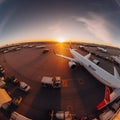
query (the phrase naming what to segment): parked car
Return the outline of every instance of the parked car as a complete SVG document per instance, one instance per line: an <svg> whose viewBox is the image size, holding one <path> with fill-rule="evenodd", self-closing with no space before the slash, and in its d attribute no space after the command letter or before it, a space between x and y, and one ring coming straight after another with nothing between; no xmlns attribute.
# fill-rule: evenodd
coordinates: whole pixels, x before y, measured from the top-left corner
<svg viewBox="0 0 120 120"><path fill-rule="evenodd" d="M1 78L0 76L0 81L4 81L5 79L5 77L3 75Z"/></svg>
<svg viewBox="0 0 120 120"><path fill-rule="evenodd" d="M8 77L4 80L8 83L9 82L14 84L17 85L20 83L20 80L16 78L14 77L16 76L11 76L13 77Z"/></svg>
<svg viewBox="0 0 120 120"><path fill-rule="evenodd" d="M0 87L4 87L6 85L5 81L5 78L4 77L0 77Z"/></svg>
<svg viewBox="0 0 120 120"><path fill-rule="evenodd" d="M20 82L19 87L19 89L25 92L28 92L31 88L29 85L24 82Z"/></svg>
<svg viewBox="0 0 120 120"><path fill-rule="evenodd" d="M15 77L12 81L13 84L18 85L20 82L20 80L16 78Z"/></svg>
<svg viewBox="0 0 120 120"><path fill-rule="evenodd" d="M1 108L5 110L7 110L11 104L11 100L10 102L5 103L1 105Z"/></svg>
<svg viewBox="0 0 120 120"><path fill-rule="evenodd" d="M4 75L4 73L0 71L0 77L3 77Z"/></svg>
<svg viewBox="0 0 120 120"><path fill-rule="evenodd" d="M74 120L72 119L76 117L76 115L75 114L71 114L71 112L69 111L57 111L57 112L53 110L50 112L50 115L51 119L52 119L56 118L60 120Z"/></svg>
<svg viewBox="0 0 120 120"><path fill-rule="evenodd" d="M3 67L0 67L0 71L1 73L5 73L5 71Z"/></svg>
<svg viewBox="0 0 120 120"><path fill-rule="evenodd" d="M67 120L72 120L72 116L70 112L68 111L58 111L56 114L56 118L63 120L65 118L66 120L69 119Z"/></svg>
<svg viewBox="0 0 120 120"><path fill-rule="evenodd" d="M0 77L4 76L5 72L4 68L0 65Z"/></svg>
<svg viewBox="0 0 120 120"><path fill-rule="evenodd" d="M4 81L0 80L0 88L4 87L6 84Z"/></svg>

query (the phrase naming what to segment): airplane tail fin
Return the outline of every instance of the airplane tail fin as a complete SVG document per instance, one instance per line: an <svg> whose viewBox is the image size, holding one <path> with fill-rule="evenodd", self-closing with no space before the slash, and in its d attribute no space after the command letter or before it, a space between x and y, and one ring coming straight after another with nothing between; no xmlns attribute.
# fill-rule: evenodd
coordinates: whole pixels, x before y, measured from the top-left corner
<svg viewBox="0 0 120 120"><path fill-rule="evenodd" d="M99 110L106 106L110 101L110 91L109 87L106 86L105 91L105 96L103 101L97 106L97 110Z"/></svg>
<svg viewBox="0 0 120 120"><path fill-rule="evenodd" d="M88 59L91 57L91 53L90 53L85 56L84 57Z"/></svg>
<svg viewBox="0 0 120 120"><path fill-rule="evenodd" d="M110 91L109 87L106 86L105 93L105 100L108 102L110 102Z"/></svg>

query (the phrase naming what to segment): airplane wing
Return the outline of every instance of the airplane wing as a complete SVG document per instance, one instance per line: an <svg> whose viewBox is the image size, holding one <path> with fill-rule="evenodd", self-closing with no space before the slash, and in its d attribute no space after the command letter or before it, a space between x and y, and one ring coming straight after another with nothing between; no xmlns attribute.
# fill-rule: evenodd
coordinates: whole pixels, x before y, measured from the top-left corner
<svg viewBox="0 0 120 120"><path fill-rule="evenodd" d="M91 54L90 52L89 54L88 54L85 56L84 57L88 59L90 58Z"/></svg>
<svg viewBox="0 0 120 120"><path fill-rule="evenodd" d="M118 79L120 80L120 76L115 66L114 69L114 76Z"/></svg>
<svg viewBox="0 0 120 120"><path fill-rule="evenodd" d="M78 62L73 58L71 58L63 55L57 54L56 55L58 56L68 60L71 61Z"/></svg>

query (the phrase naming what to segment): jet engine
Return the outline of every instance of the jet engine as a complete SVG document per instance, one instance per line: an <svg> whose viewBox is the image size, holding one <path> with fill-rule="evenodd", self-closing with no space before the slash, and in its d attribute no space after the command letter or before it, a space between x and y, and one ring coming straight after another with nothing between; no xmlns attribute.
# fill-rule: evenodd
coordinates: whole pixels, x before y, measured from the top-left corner
<svg viewBox="0 0 120 120"><path fill-rule="evenodd" d="M77 64L75 62L71 61L68 63L68 64L71 69L73 70L77 68Z"/></svg>

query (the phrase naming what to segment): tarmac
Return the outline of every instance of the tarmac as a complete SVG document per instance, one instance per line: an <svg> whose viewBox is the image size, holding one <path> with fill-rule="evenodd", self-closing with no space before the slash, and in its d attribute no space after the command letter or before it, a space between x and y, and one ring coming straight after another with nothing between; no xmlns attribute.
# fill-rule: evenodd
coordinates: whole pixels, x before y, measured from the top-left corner
<svg viewBox="0 0 120 120"><path fill-rule="evenodd" d="M65 111L69 110L79 118L86 115L93 119L96 115L97 113L96 106L103 100L104 96L104 94L105 86L102 84L96 79L86 70L81 66L79 65L77 69L73 71L71 70L70 69L68 65L68 61L57 56L53 53L59 53L67 56L72 57L69 51L69 45L67 44L53 43L45 43L46 47L46 48L50 49L50 52L43 54L43 49L36 49L35 47L29 48L22 48L21 50L5 53L0 55L0 63L5 69L7 77L8 76L15 76L20 80L25 82L32 87L28 94L25 94L17 89L17 88L12 87L8 87L9 92L11 92L12 96L16 96L21 95L24 99L17 109L15 111L32 119L33 120L49 120L50 118L50 110L59 111ZM58 89L42 88L41 84L41 80L43 76L52 76L50 77L60 76L62 80L62 88ZM98 58L100 62L100 67L104 68L106 70L111 73L113 73L113 63L106 61L108 60L103 60L102 58ZM77 51L83 55L84 55L88 54L86 52L78 48L78 43L77 45L73 45L73 48L77 49ZM2 111L0 111L0 117L4 117L4 113L2 116ZM31 43L35 45L40 45L40 43ZM93 54L92 59L96 58ZM117 68L120 72L120 69L118 65Z"/></svg>

